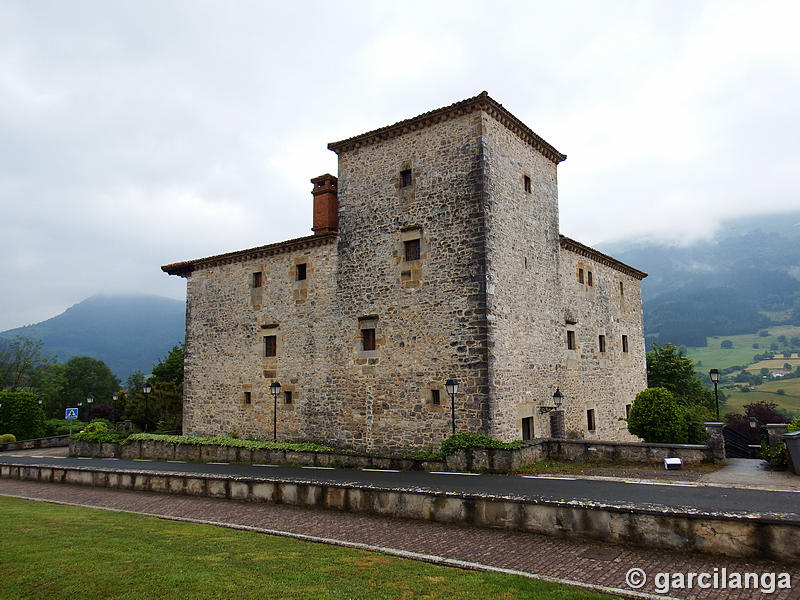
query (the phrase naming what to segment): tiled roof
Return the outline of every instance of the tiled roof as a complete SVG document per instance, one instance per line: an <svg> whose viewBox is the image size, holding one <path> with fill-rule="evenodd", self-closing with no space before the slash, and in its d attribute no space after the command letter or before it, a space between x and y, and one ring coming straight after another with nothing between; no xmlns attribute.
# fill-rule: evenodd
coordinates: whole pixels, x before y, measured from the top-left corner
<svg viewBox="0 0 800 600"><path fill-rule="evenodd" d="M420 115L397 123L337 142L329 143L328 148L338 154L389 139L462 115L483 110L545 156L556 164L566 159L566 155L559 152L501 105L484 91L479 95Z"/></svg>

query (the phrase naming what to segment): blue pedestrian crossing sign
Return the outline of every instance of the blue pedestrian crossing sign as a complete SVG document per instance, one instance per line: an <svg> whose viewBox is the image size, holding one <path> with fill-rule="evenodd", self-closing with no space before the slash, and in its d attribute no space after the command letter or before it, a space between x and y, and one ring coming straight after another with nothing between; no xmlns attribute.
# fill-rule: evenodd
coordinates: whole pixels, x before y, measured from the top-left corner
<svg viewBox="0 0 800 600"><path fill-rule="evenodd" d="M78 408L66 408L65 415L65 420L73 419L77 419L78 417Z"/></svg>

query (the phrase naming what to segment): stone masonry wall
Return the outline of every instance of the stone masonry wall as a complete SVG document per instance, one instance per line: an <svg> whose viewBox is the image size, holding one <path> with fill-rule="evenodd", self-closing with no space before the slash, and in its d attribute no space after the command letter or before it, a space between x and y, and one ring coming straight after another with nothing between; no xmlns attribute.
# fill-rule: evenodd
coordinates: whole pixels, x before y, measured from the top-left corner
<svg viewBox="0 0 800 600"><path fill-rule="evenodd" d="M562 376L563 381L565 424L568 437L603 440L634 441L639 439L627 432L626 418L626 405L631 404L638 392L647 387L641 304L640 280L618 270L567 249L561 249L561 264L565 305L560 343L563 348L567 347L566 330L575 331L576 350L566 350L566 368ZM588 431L587 412L594 408L596 427L594 431ZM605 335L605 352L600 351L600 335ZM623 352L622 335L627 336L628 352ZM578 282L579 269L583 269L583 283ZM590 271L593 285L588 285ZM623 285L621 294L620 281Z"/></svg>
<svg viewBox="0 0 800 600"><path fill-rule="evenodd" d="M335 238L330 238L326 244L194 271L187 283L187 325L183 425L185 433L208 434L235 432L269 439L273 430L273 399L268 386L274 381L281 382L283 392L292 391L292 403L287 405L285 392L278 397L277 438L295 440L315 437L308 428L325 418L327 407L316 402L314 392L325 386L334 320L331 310L335 273ZM265 358L264 336L277 337L277 357ZM299 262L307 265L307 280L296 281L296 266ZM262 272L262 288L253 288L253 275ZM250 392L251 403L246 403L245 392Z"/></svg>
<svg viewBox="0 0 800 600"><path fill-rule="evenodd" d="M484 138L488 172L487 215L488 242L487 259L487 299L489 310L490 391L492 398L491 436L508 441L522 438L522 418L534 417L533 437L549 435L548 417L539 414L538 406L550 404L557 386L564 387L563 370L564 352L561 337L563 314L559 260L558 209L556 165L493 118L483 115ZM526 190L525 177L530 178L530 193Z"/></svg>
<svg viewBox="0 0 800 600"><path fill-rule="evenodd" d="M328 399L341 407L336 419L327 424L329 435L348 445L369 451L437 443L451 434L450 403L443 383L452 376L462 383L456 401L456 427L458 431L486 431L488 420L484 264L486 232L481 198L482 181L481 116L477 111L363 148L343 152L339 158L339 233L336 304L342 330L335 349ZM361 351L360 323L365 321L375 326L377 347L373 352ZM420 260L406 261L403 242L420 238ZM402 186L401 171L411 170L411 185ZM439 405L434 404L432 390L439 390Z"/></svg>

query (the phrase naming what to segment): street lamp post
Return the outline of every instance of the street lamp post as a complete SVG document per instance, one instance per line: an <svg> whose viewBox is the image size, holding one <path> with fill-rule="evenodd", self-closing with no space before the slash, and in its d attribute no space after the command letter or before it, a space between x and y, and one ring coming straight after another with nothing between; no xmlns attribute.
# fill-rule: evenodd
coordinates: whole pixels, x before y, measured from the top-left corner
<svg viewBox="0 0 800 600"><path fill-rule="evenodd" d="M87 406L87 412L86 416L88 421L91 417L91 408L92 404L94 401L94 395L91 393L89 393L86 398Z"/></svg>
<svg viewBox="0 0 800 600"><path fill-rule="evenodd" d="M277 439L277 397L281 390L281 384L278 382L273 382L270 386L270 392L272 393L274 401L273 414L273 440L276 441Z"/></svg>
<svg viewBox="0 0 800 600"><path fill-rule="evenodd" d="M719 410L718 389L718 383L720 379L720 372L716 369L711 369L709 372L709 376L711 380L714 384L715 397L716 409L716 418L718 422L720 418Z"/></svg>
<svg viewBox="0 0 800 600"><path fill-rule="evenodd" d="M445 388L447 392L451 398L451 415L452 431L452 435L455 435L456 431L455 426L455 421L454 398L458 391L459 387L459 381L452 379L448 379L445 383Z"/></svg>
<svg viewBox="0 0 800 600"><path fill-rule="evenodd" d="M147 431L149 422L149 395L152 390L150 383L145 383L142 390L145 397L145 432Z"/></svg>

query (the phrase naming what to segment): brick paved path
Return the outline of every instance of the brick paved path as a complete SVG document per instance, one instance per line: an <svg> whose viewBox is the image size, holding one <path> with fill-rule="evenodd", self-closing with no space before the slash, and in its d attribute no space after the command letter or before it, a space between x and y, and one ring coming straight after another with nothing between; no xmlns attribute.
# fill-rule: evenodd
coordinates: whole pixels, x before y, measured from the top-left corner
<svg viewBox="0 0 800 600"><path fill-rule="evenodd" d="M730 572L790 572L793 589L776 591L766 595L756 590L714 590L710 589L672 590L664 597L695 599L800 599L800 566L779 565L767 562L749 562L730 559L551 538L527 533L484 529L277 505L247 503L225 500L9 480L0 480L0 494L12 495L189 519L204 520L321 537L443 557L550 577L626 590L625 575L631 567L639 567L649 575L648 584L641 590L653 593L652 577L659 572L713 572L724 567Z"/></svg>

